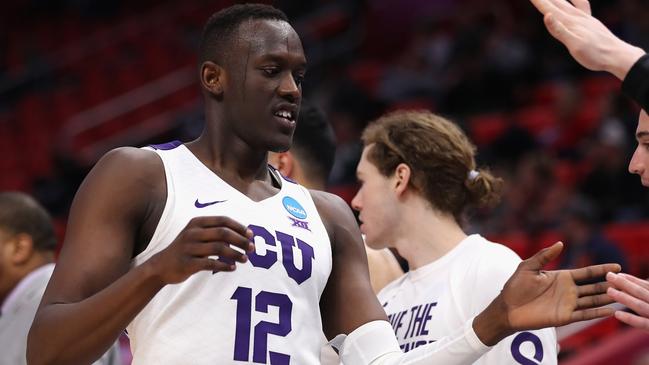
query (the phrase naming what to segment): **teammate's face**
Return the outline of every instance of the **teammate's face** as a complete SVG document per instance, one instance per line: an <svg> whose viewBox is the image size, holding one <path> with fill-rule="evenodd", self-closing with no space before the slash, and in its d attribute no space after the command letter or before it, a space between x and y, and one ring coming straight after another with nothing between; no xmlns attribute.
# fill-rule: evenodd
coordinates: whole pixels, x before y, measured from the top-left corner
<svg viewBox="0 0 649 365"><path fill-rule="evenodd" d="M392 178L383 176L374 164L367 159L367 155L372 146L372 144L364 148L361 158L357 168L357 177L360 184L360 188L352 201L352 207L359 212L360 227L361 231L365 236L366 243L371 247L377 249L387 247L389 243L395 242L391 235L393 228L399 223L395 220L398 218L397 210L397 200L394 189L394 183Z"/></svg>
<svg viewBox="0 0 649 365"><path fill-rule="evenodd" d="M641 111L636 132L636 137L638 144L629 164L629 172L640 175L642 185L649 187L649 117L646 111Z"/></svg>
<svg viewBox="0 0 649 365"><path fill-rule="evenodd" d="M302 95L301 82L305 74L306 62L300 39L291 26L287 22L271 20L258 20L242 23L232 44L233 52L227 63L226 71L229 77L225 78L224 95L226 117L232 122L233 131L254 147L272 151L283 151L289 148L295 127Z"/></svg>
<svg viewBox="0 0 649 365"><path fill-rule="evenodd" d="M11 236L0 228L0 306L13 287L15 283L11 273L11 245L9 241Z"/></svg>

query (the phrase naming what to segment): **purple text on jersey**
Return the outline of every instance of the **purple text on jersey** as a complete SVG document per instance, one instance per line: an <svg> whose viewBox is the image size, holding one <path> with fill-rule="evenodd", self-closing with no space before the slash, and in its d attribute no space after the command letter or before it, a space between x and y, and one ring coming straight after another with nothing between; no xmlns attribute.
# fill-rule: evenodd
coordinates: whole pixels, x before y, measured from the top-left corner
<svg viewBox="0 0 649 365"><path fill-rule="evenodd" d="M283 232L275 231L275 237L264 227L253 225L247 226L252 230L254 235L253 239L259 238L264 242L266 251L264 254L260 254L255 251L248 255L251 264L255 267L269 269L278 261L277 252L277 240L280 243L282 255L282 263L287 274L292 279L299 285L311 277L312 273L312 262L314 259L314 251L313 247L301 240ZM294 254L295 247L301 252L301 267L300 269L295 265Z"/></svg>

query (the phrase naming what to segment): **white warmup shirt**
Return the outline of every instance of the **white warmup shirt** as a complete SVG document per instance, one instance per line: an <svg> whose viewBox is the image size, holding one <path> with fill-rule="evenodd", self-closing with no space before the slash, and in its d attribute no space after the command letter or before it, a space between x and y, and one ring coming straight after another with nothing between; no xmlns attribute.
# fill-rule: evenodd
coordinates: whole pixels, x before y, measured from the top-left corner
<svg viewBox="0 0 649 365"><path fill-rule="evenodd" d="M279 365L318 364L323 341L319 301L332 267L331 247L328 236L308 190L283 178L281 190L275 195L256 203L226 183L199 161L183 144L175 143L152 147L163 161L167 184L167 199L163 214L149 245L134 261L137 266L169 245L194 216L228 216L253 229L256 248L245 264L237 263L235 272L199 272L181 283L164 287L138 315L127 329L131 340L134 365L192 364L199 365L259 363Z"/></svg>
<svg viewBox="0 0 649 365"><path fill-rule="evenodd" d="M402 350L407 352L423 344L435 341L451 333L464 325L466 321L480 313L499 293L508 279L514 272L521 260L515 253L505 246L490 242L478 235L471 235L443 257L416 270L411 271L387 286L378 294L379 300L384 307ZM478 360L475 364L488 365L521 364L525 365L546 364L557 364L557 344L555 330L550 328L540 330L520 332L504 339Z"/></svg>

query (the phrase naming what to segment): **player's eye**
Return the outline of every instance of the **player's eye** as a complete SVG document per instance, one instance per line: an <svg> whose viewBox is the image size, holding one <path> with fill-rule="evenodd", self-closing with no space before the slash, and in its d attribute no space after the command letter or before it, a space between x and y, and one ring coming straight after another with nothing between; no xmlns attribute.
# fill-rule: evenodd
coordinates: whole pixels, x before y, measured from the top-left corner
<svg viewBox="0 0 649 365"><path fill-rule="evenodd" d="M302 74L293 74L294 80L297 86L301 86L302 83L304 79L304 75Z"/></svg>
<svg viewBox="0 0 649 365"><path fill-rule="evenodd" d="M276 76L279 72L279 68L275 67L264 67L266 68L262 68L262 72L268 77L272 77Z"/></svg>

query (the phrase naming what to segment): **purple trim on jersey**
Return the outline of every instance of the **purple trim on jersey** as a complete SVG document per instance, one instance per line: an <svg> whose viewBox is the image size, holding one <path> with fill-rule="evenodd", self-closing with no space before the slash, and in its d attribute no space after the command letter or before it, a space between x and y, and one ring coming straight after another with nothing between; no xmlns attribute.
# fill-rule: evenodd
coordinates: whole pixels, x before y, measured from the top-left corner
<svg viewBox="0 0 649 365"><path fill-rule="evenodd" d="M298 185L299 185L299 183L285 176L277 169L273 166L269 164L268 165L269 169L270 168L274 171L282 178L288 182Z"/></svg>
<svg viewBox="0 0 649 365"><path fill-rule="evenodd" d="M176 148L182 144L182 142L177 140L173 141L161 144L152 144L148 146L156 150L171 150Z"/></svg>

